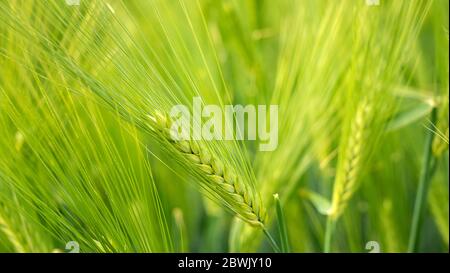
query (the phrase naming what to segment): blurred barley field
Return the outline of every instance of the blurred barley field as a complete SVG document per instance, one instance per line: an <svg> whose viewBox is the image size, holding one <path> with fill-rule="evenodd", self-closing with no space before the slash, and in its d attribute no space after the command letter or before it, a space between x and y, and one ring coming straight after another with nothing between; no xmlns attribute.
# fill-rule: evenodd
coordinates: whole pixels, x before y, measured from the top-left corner
<svg viewBox="0 0 450 273"><path fill-rule="evenodd" d="M108 0L78 1L0 0L0 252L449 252L448 108L449 100L449 3L445 0L278 0L132 0L128 1ZM261 134L254 140L173 140L167 135L175 120L169 114L174 105L192 106L193 99L199 97L205 105L278 105L277 146L273 151L260 151ZM268 114L262 115L264 124L272 122Z"/></svg>

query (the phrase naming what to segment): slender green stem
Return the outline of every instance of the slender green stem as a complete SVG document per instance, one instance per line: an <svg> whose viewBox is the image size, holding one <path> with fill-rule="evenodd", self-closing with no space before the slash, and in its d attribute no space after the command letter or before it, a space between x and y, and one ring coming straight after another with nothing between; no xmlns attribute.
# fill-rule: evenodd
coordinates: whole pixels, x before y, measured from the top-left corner
<svg viewBox="0 0 450 273"><path fill-rule="evenodd" d="M335 228L336 222L336 221L329 216L328 215L327 219L325 235L324 249L324 253L330 253L331 249L332 234L333 234Z"/></svg>
<svg viewBox="0 0 450 273"><path fill-rule="evenodd" d="M275 241L268 231L267 231L265 227L262 228L262 229L270 244L273 249L276 253L280 253L280 249Z"/></svg>
<svg viewBox="0 0 450 273"><path fill-rule="evenodd" d="M278 229L280 234L281 248L281 252L285 253L289 253L290 251L288 236L286 224L284 215L280 199L278 194L274 194L273 196L275 201L277 216Z"/></svg>
<svg viewBox="0 0 450 273"><path fill-rule="evenodd" d="M423 160L418 188L417 192L414 206L412 222L411 227L409 238L408 248L408 252L416 252L418 244L418 239L420 232L420 225L424 208L424 203L425 203L429 186L431 174L432 169L435 169L431 166L433 161L432 156L432 145L434 133L428 129L425 144L423 154ZM434 125L436 118L436 108L434 108L431 113L431 123Z"/></svg>
<svg viewBox="0 0 450 273"><path fill-rule="evenodd" d="M173 233L177 240L175 240L176 244L175 245L175 249L177 252L184 253L188 251L186 240L186 228L184 222L184 218L182 210L178 208L176 208L172 211L173 219L175 225L173 225Z"/></svg>

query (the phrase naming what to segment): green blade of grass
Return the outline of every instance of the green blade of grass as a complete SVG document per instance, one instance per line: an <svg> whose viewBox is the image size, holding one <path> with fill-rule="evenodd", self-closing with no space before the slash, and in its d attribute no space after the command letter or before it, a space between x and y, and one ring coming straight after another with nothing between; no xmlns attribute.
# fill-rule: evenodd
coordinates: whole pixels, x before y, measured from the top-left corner
<svg viewBox="0 0 450 273"><path fill-rule="evenodd" d="M420 226L423 215L424 203L426 199L429 186L430 180L431 175L430 170L432 158L432 144L434 133L428 129L425 144L423 154L423 159L420 178L414 206L413 216L412 221L409 239L408 248L408 252L411 253L416 251L418 246L418 239L420 232ZM433 108L430 119L431 124L434 124L436 119L436 108Z"/></svg>
<svg viewBox="0 0 450 273"><path fill-rule="evenodd" d="M285 219L282 207L278 194L273 195L275 202L277 217L277 221L281 244L281 252L285 253L289 253L290 251L289 241Z"/></svg>
<svg viewBox="0 0 450 273"><path fill-rule="evenodd" d="M266 228L262 228L263 231L270 244L272 248L276 253L280 253L280 248L277 244L273 237L271 235L267 230Z"/></svg>

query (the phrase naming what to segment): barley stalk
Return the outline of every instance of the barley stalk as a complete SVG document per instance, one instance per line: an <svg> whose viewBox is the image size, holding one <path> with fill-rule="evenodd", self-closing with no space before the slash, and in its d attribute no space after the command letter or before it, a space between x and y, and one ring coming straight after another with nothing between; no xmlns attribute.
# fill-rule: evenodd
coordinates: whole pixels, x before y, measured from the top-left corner
<svg viewBox="0 0 450 273"><path fill-rule="evenodd" d="M216 156L214 156L206 146L200 144L196 141L179 140L174 140L171 136L170 132L172 124L172 120L168 115L158 112L153 116L149 116L156 128L164 137L165 141L175 148L193 167L197 171L204 175L208 183L205 185L210 189L218 194L237 215L252 226L264 228L264 223L266 216L266 211L258 195L252 191L252 190L235 171L232 167L226 164Z"/></svg>
<svg viewBox="0 0 450 273"><path fill-rule="evenodd" d="M423 158L418 187L414 204L414 207L408 245L408 252L413 252L417 250L420 231L420 225L422 221L424 212L424 205L427 198L428 193L429 185L431 181L431 176L434 171L432 165L434 165L433 160L432 153L434 132L428 131L426 136L423 154ZM430 119L432 126L436 121L436 117L437 111L434 107L430 115Z"/></svg>

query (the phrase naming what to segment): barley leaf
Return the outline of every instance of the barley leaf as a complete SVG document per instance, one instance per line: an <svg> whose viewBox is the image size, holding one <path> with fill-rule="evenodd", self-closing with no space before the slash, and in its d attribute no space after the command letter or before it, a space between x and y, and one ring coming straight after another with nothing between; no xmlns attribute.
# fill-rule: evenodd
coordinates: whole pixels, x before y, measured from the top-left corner
<svg viewBox="0 0 450 273"><path fill-rule="evenodd" d="M311 202L316 209L320 214L327 215L331 206L331 204L329 200L325 197L315 192L305 189L301 189L300 191L300 195L301 197L306 199Z"/></svg>

